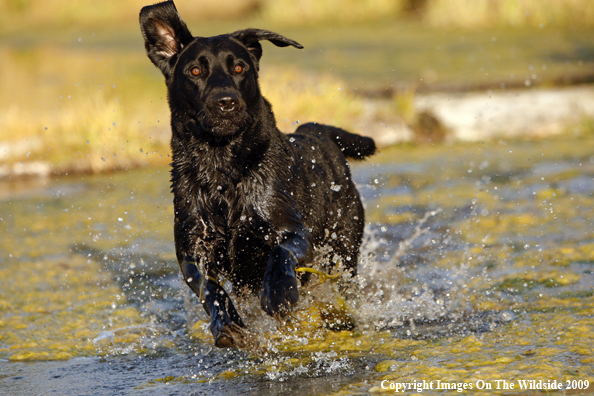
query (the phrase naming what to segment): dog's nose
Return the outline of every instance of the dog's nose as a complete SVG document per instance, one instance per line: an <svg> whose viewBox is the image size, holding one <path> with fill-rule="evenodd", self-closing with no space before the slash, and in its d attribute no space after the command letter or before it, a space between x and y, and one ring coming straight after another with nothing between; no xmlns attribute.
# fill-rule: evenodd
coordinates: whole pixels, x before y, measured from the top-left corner
<svg viewBox="0 0 594 396"><path fill-rule="evenodd" d="M237 94L229 92L224 92L226 93L221 93L215 96L214 101L215 106L219 108L222 112L230 112L235 110L239 105L239 98Z"/></svg>

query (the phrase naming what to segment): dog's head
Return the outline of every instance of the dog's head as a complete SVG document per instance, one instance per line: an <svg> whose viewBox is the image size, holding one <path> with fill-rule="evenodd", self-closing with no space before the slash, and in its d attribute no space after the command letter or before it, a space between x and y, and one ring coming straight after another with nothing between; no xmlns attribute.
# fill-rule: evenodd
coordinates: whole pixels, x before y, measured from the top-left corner
<svg viewBox="0 0 594 396"><path fill-rule="evenodd" d="M194 37L180 17L172 0L151 6L144 7L140 14L140 23L147 53L152 62L160 69L166 78L170 105L173 112L182 112L190 116L197 125L199 133L207 133L216 138L229 138L248 126L254 119L254 113L262 100L257 79L260 59L262 54L261 40L267 40L279 47L293 46L297 48L304 48L298 43L273 32L257 29L246 29L229 34L211 37Z"/></svg>

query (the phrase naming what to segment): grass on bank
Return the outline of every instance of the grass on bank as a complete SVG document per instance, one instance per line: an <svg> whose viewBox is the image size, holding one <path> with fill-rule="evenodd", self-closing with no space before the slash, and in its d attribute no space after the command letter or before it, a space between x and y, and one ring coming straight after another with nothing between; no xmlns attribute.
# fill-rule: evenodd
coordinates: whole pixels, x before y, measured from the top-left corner
<svg viewBox="0 0 594 396"><path fill-rule="evenodd" d="M125 169L150 164L169 164L169 115L163 78L143 54L114 48L77 50L59 46L36 46L27 49L6 47L0 47L0 61L5 72L0 74L0 140L0 172L21 163L40 161L50 167L50 173L94 173ZM330 73L314 73L292 66L273 65L268 67L265 62L261 74L261 90L273 105L279 128L287 133L293 131L298 123L314 121L342 126L364 134L370 134L369 126L403 124L412 126L414 131L418 132L414 125L423 121L414 107L415 92L413 88L394 94L391 99L371 100L362 98L353 87L353 83ZM588 117L567 128L567 136L573 137L594 135L594 122ZM430 136L433 142L443 140L441 136ZM428 139L412 139L418 143Z"/></svg>
<svg viewBox="0 0 594 396"><path fill-rule="evenodd" d="M133 167L147 164L168 163L170 131L168 106L163 78L157 70L152 68L146 58L122 53L100 52L75 53L60 48L42 47L28 52L16 51L5 48L0 51L0 61L5 72L0 79L0 91L10 94L0 95L0 164L14 164L23 161L40 161L51 164L51 173L86 172L93 173ZM362 102L346 89L345 83L337 77L304 73L294 68L281 68L269 67L262 71L261 84L263 93L273 104L279 127L286 132L294 130L298 122L316 121L343 125L354 122L362 110Z"/></svg>
<svg viewBox="0 0 594 396"><path fill-rule="evenodd" d="M307 26L319 24L347 24L382 20L413 19L432 26L462 27L559 25L564 26L594 26L594 4L589 0L297 0L229 0L221 2L213 2L209 0L177 0L176 5L187 21L197 21L249 19L264 22L272 22L286 26ZM87 26L119 26L136 22L140 8L155 2L143 0L105 0L99 3L89 0L66 2L59 0L36 1L32 0L0 0L0 31L9 32L19 31L29 27L82 25Z"/></svg>

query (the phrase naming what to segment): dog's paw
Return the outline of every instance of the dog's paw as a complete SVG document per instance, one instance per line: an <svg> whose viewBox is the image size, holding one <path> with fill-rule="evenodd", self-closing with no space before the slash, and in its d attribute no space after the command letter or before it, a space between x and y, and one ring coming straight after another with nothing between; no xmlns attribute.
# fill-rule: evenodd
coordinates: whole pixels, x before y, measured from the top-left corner
<svg viewBox="0 0 594 396"><path fill-rule="evenodd" d="M247 349L251 350L259 348L257 339L253 333L241 323L239 324L233 321L217 316L211 322L211 329L215 342L215 347L224 348L236 347L240 349Z"/></svg>
<svg viewBox="0 0 594 396"><path fill-rule="evenodd" d="M220 328L217 334L213 334L215 338L215 346L221 348L236 347L240 349L253 349L258 347L258 343L254 334L246 328L232 322L228 323Z"/></svg>
<svg viewBox="0 0 594 396"><path fill-rule="evenodd" d="M261 307L268 315L275 316L283 316L290 312L291 306L297 303L299 297L296 276L292 266L286 264L286 260L278 265L269 265L263 280L261 296ZM282 259L289 260L282 257L277 257L277 259Z"/></svg>

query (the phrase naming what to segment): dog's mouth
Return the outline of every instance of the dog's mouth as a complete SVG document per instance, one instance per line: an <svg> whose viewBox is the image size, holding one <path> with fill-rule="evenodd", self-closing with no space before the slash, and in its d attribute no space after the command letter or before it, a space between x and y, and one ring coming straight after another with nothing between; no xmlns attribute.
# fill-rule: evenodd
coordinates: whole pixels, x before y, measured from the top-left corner
<svg viewBox="0 0 594 396"><path fill-rule="evenodd" d="M243 120L223 119L216 119L211 124L208 130L214 135L223 137L227 137L234 136L242 127L244 123Z"/></svg>
<svg viewBox="0 0 594 396"><path fill-rule="evenodd" d="M196 133L200 133L203 138L205 133L212 139L224 141L229 141L239 134L243 130L245 130L248 125L250 118L246 112L239 112L230 117L222 117L217 114L212 114L205 110L197 120L198 127Z"/></svg>

